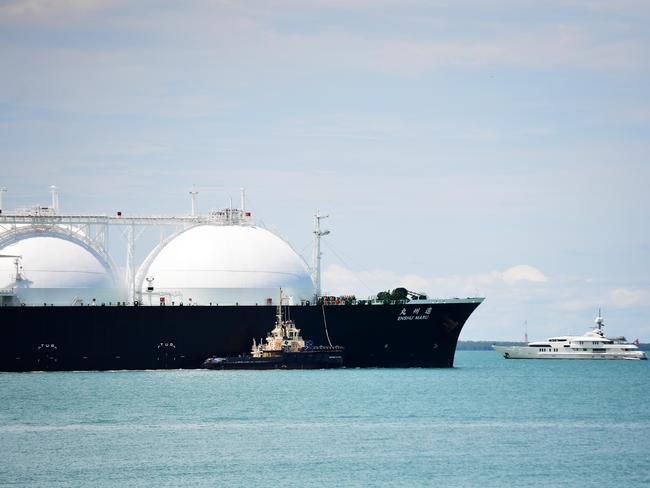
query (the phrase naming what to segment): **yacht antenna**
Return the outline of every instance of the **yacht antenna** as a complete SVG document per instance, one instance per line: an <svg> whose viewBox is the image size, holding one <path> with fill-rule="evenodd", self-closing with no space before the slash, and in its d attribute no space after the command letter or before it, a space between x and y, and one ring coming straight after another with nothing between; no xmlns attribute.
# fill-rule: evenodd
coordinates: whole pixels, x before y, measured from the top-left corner
<svg viewBox="0 0 650 488"><path fill-rule="evenodd" d="M604 326L604 321L602 317L601 310L599 307L598 315L596 319L595 320L596 325L599 331L601 331L603 326Z"/></svg>
<svg viewBox="0 0 650 488"><path fill-rule="evenodd" d="M525 343L528 343L528 339L527 326L527 321L526 319L524 324L525 326Z"/></svg>
<svg viewBox="0 0 650 488"><path fill-rule="evenodd" d="M314 235L313 260L312 266L315 289L316 301L321 295L321 260L322 256L320 242L322 237L327 235L331 232L328 230L321 230L320 222L321 220L329 217L329 215L321 215L319 211L317 210L314 221L315 226L313 231Z"/></svg>

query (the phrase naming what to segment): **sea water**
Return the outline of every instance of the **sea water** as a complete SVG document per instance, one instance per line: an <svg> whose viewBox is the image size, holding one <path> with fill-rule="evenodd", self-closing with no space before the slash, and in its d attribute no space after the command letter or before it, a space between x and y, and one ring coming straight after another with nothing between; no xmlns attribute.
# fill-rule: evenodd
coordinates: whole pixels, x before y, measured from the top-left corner
<svg viewBox="0 0 650 488"><path fill-rule="evenodd" d="M650 486L650 361L616 361L506 360L491 352L460 352L454 369L349 369L322 371L207 371L203 370L84 372L0 374L0 486L86 487L241 486L522 486Z"/></svg>

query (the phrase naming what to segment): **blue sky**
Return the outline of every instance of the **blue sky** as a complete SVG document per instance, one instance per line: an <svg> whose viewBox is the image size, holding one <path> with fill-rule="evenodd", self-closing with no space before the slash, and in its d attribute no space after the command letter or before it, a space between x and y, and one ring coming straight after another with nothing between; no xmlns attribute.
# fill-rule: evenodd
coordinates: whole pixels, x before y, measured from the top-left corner
<svg viewBox="0 0 650 488"><path fill-rule="evenodd" d="M519 339L526 319L531 338L586 330L601 306L611 332L650 342L650 231L648 222L650 169L650 3L643 1L570 0L545 2L501 0L439 2L364 0L302 2L26 0L0 2L0 184L10 190L4 197L8 208L48 201L47 186L59 185L63 210L144 213L180 213L189 211L188 189L197 184L200 210L222 206L244 186L255 214L309 257L311 216L317 208L330 214L323 289L365 296L400 284L438 296L487 296L462 334L464 339Z"/></svg>

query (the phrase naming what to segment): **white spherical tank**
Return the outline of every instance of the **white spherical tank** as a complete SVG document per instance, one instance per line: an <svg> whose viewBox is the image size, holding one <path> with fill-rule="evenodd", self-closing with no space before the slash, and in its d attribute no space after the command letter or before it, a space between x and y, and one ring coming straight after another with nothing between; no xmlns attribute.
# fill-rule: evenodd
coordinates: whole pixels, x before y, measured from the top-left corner
<svg viewBox="0 0 650 488"><path fill-rule="evenodd" d="M99 303L121 300L123 293L109 262L80 239L53 232L36 232L30 233L24 232L14 239L6 240L0 250L0 254L6 256L21 256L17 259L5 257L0 260L0 289L13 289L21 302L28 305L49 304L57 305L90 304L94 298Z"/></svg>
<svg viewBox="0 0 650 488"><path fill-rule="evenodd" d="M302 300L311 300L314 292L311 278L304 260L282 239L265 229L256 226L224 225L200 225L185 230L154 250L146 260L139 271L137 287L141 291L143 304L158 304L161 297L169 301L206 305L211 304L265 304L270 297L276 304L280 287L284 296L294 303L298 303Z"/></svg>

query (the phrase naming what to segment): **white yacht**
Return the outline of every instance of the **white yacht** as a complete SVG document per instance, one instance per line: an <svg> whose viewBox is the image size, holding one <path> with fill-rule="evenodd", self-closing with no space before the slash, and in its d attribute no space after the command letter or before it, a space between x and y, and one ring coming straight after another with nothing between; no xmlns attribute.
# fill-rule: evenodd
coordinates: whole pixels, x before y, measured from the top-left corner
<svg viewBox="0 0 650 488"><path fill-rule="evenodd" d="M614 359L647 360L646 354L638 348L638 339L633 343L628 343L624 337L605 337L603 330L604 322L599 310L598 316L595 320L596 328L580 336L569 335L565 336L552 337L544 341L529 342L526 346L492 346L495 351L501 354L507 359Z"/></svg>

